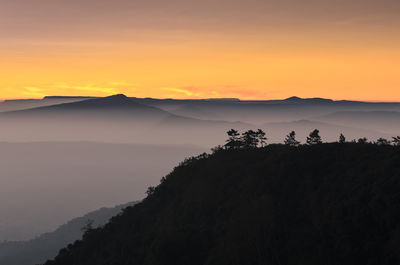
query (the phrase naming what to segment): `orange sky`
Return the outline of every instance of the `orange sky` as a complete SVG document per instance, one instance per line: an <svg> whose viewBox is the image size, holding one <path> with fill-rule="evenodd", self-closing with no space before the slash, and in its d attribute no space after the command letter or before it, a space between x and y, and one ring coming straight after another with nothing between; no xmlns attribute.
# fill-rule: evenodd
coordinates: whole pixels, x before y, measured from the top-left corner
<svg viewBox="0 0 400 265"><path fill-rule="evenodd" d="M180 0L163 1L141 0L69 0L4 0L0 12L0 98L36 98L48 95L62 95L103 96L120 93L138 97L184 98L236 97L244 99L274 99L292 96L379 101L400 101L400 3L396 0L283 0L279 1L261 0L184 1Z"/></svg>

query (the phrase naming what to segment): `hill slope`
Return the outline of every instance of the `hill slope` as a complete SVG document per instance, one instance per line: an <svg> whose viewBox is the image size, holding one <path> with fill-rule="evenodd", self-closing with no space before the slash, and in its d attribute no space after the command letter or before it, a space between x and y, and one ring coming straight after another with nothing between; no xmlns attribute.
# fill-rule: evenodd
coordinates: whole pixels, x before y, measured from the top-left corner
<svg viewBox="0 0 400 265"><path fill-rule="evenodd" d="M219 151L212 155L187 160L178 167L141 203L129 208L121 215L112 219L103 229L95 229L85 234L84 239L61 251L54 261L48 261L46 265L73 265L172 264L247 264L341 264L399 264L400 257L400 149L396 147L354 144L323 144L318 146L293 148L282 146L270 146L264 149L231 151Z"/></svg>
<svg viewBox="0 0 400 265"><path fill-rule="evenodd" d="M27 143L0 143L0 243L4 240L13 241L25 241L36 237L46 232L55 230L60 224L77 216L81 216L94 209L143 199L147 187L159 183L160 177L171 171L174 166L185 157L200 153L207 149L193 146L122 144L87 142L49 142Z"/></svg>
<svg viewBox="0 0 400 265"><path fill-rule="evenodd" d="M67 117L76 115L77 113L79 116L86 115L94 115L98 116L111 115L124 115L143 118L146 117L152 117L163 118L169 116L171 114L160 109L135 102L124 95L120 94L102 98L96 98L83 100L76 102L72 102L40 107L3 113L2 116L15 118L20 117L32 116L37 117L46 117L45 115L60 118L60 114Z"/></svg>
<svg viewBox="0 0 400 265"><path fill-rule="evenodd" d="M3 126L0 132L0 140L12 142L43 141L91 141L121 143L172 144L194 144L209 147L219 142L218 135L222 132L234 127L241 129L249 129L252 125L240 122L229 122L221 120L203 120L176 115L156 107L145 105L123 95L114 95L109 97L88 99L76 102L60 104L16 111L0 113L0 122Z"/></svg>
<svg viewBox="0 0 400 265"><path fill-rule="evenodd" d="M387 133L396 133L400 132L400 111L341 111L328 114L320 117L316 117L317 120L322 120L332 122L349 126L354 126L354 124L361 128L368 128L381 131Z"/></svg>
<svg viewBox="0 0 400 265"><path fill-rule="evenodd" d="M284 100L248 101L231 101L221 100L217 101L201 100L173 100L143 99L133 98L134 101L143 104L156 107L177 115L200 119L213 120L238 121L255 124L260 124L272 122L287 122L295 120L308 119L313 119L316 115L321 116L340 111L400 111L400 103L378 103L350 101L333 101L329 99L315 98L304 99L296 97L292 97ZM371 116L371 120L375 119Z"/></svg>
<svg viewBox="0 0 400 265"><path fill-rule="evenodd" d="M42 99L30 99L12 100L8 100L1 102L0 103L0 112L4 112L15 111L34 108L48 106L58 104L68 103L80 101L85 100L91 98L83 97L46 97Z"/></svg>
<svg viewBox="0 0 400 265"><path fill-rule="evenodd" d="M84 228L88 223L88 221L93 221L92 226L95 227L102 226L108 222L111 217L115 216L121 212L123 208L133 205L135 203L127 203L129 204L120 205L113 208L103 208L89 213L84 216L76 218L61 226L53 232L47 233L29 241L13 242L6 242L0 243L0 264L15 265L31 265L46 261L50 257L55 257L60 248L81 238L83 234L82 228Z"/></svg>

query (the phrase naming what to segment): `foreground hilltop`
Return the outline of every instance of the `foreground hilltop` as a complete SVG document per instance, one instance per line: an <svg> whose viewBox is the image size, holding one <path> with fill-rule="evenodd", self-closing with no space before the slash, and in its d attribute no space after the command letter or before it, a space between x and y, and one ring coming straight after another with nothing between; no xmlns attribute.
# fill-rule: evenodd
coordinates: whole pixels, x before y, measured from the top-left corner
<svg viewBox="0 0 400 265"><path fill-rule="evenodd" d="M59 265L186 264L197 265L204 264L297 264L311 265L316 264L399 264L400 257L400 147L350 143L342 144L335 143L295 147L275 145L257 149L227 150L217 150L211 155L203 155L196 158L188 159L162 180L159 186L148 190L149 196L141 203L127 209L103 228L89 230L82 239L62 250L54 261L48 261L45 265Z"/></svg>

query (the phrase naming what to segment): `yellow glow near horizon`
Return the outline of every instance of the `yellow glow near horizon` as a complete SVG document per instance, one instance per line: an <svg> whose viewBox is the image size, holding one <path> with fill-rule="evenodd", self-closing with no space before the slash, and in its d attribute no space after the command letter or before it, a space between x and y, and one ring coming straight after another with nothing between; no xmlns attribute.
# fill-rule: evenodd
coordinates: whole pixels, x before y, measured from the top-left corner
<svg viewBox="0 0 400 265"><path fill-rule="evenodd" d="M400 20L396 14L399 4L390 0L383 0L375 14L376 2L368 0L363 4L355 0L349 2L357 12L350 13L338 3L336 12L323 13L326 7L332 8L333 2L308 0L304 2L309 9L296 10L296 1L292 10L287 11L278 1L252 1L266 10L270 10L269 17L236 0L236 7L228 1L221 1L233 9L224 13L223 8L213 11L200 1L191 3L197 5L192 13L181 13L182 18L174 15L175 10L152 10L158 8L136 0L131 2L120 0L122 6L138 2L144 13L133 17L119 9L108 11L99 4L100 9L94 12L89 4L103 1L91 2L82 7L73 1L72 5L81 11L73 14L83 21L65 21L53 14L61 8L46 0L40 0L41 5L29 8L47 7L48 13L40 10L30 13L19 6L19 20L5 11L0 21L12 25L11 29L0 28L0 33L5 36L0 42L0 98L6 99L25 98L38 98L49 95L74 96L107 96L112 94L123 93L129 96L163 98L208 98L275 99L293 96L376 101L400 101ZM82 8L89 12L90 18L81 17ZM43 14L43 20L32 19L38 14ZM183 5L182 1L174 0L172 4ZM7 0L12 9L15 4L11 0ZM370 5L367 13L362 7ZM115 22L112 28L107 24L111 21ZM311 13L314 17L309 19Z"/></svg>
<svg viewBox="0 0 400 265"><path fill-rule="evenodd" d="M39 98L47 95L82 96L105 96L118 93L139 97L178 98L237 97L243 99L260 99L283 98L295 95L302 97L324 97L338 99L343 99L400 101L400 80L399 76L400 62L400 53L396 51L362 50L315 50L272 48L238 47L229 47L228 43L219 47L140 47L132 48L121 45L119 50L104 50L100 57L95 53L88 52L84 55L72 56L61 53L54 55L44 53L18 58L9 58L0 64L2 89L0 94L2 98Z"/></svg>

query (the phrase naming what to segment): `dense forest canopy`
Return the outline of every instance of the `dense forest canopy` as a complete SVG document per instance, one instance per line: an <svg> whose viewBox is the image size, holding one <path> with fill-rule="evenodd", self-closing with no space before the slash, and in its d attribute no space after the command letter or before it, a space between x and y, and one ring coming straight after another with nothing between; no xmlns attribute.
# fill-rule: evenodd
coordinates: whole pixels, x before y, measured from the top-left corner
<svg viewBox="0 0 400 265"><path fill-rule="evenodd" d="M196 265L205 264L231 265L286 264L306 265L319 264L345 265L364 264L400 264L400 147L387 145L351 143L320 143L317 138L311 139L312 145L272 145L256 148L216 148L211 155L205 154L185 160L161 181L161 185L149 189L148 196L143 202L128 208L103 228L89 230L81 241L77 241L61 251L53 261L48 261L45 265L65 265L186 264ZM289 141L293 143L293 134Z"/></svg>

